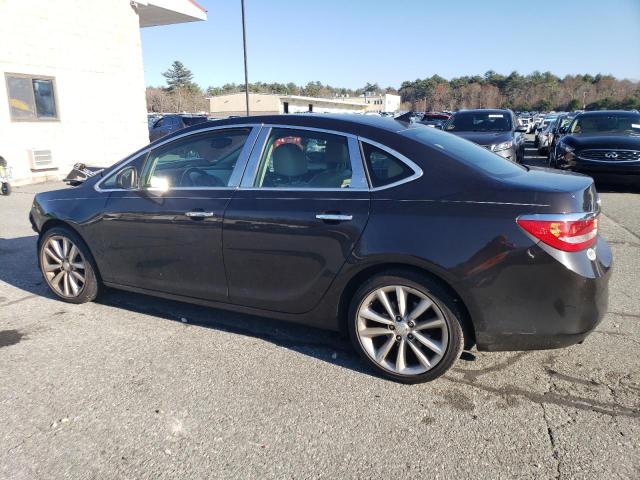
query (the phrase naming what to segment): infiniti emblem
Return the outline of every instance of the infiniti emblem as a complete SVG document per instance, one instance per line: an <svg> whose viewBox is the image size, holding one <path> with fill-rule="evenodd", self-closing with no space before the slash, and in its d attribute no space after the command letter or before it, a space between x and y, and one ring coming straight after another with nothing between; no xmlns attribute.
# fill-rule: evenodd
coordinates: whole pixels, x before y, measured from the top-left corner
<svg viewBox="0 0 640 480"><path fill-rule="evenodd" d="M618 157L618 154L614 151L610 151L612 152L608 152L603 155L607 158L614 159Z"/></svg>

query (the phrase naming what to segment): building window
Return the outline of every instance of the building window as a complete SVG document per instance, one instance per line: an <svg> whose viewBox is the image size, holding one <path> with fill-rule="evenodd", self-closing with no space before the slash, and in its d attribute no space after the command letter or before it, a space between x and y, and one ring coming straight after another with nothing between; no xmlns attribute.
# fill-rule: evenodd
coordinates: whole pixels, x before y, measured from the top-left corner
<svg viewBox="0 0 640 480"><path fill-rule="evenodd" d="M55 79L51 77L45 77L32 75L12 74L6 73L5 77L11 116L12 120L17 121L43 121L58 120L58 114L55 95Z"/></svg>

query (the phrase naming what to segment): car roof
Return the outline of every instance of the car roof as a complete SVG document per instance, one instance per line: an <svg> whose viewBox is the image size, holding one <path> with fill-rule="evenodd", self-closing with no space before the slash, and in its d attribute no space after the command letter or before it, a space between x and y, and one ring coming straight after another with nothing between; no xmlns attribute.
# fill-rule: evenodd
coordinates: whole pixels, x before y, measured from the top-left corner
<svg viewBox="0 0 640 480"><path fill-rule="evenodd" d="M507 109L464 109L466 110L461 110L455 113L477 113L475 112L482 113L496 112L499 113L511 113L511 111Z"/></svg>
<svg viewBox="0 0 640 480"><path fill-rule="evenodd" d="M582 112L577 115L581 116L590 116L609 115L613 114L618 115L624 114L631 115L638 115L638 113L636 112L625 110L599 110L595 111Z"/></svg>
<svg viewBox="0 0 640 480"><path fill-rule="evenodd" d="M280 115L262 115L231 118L210 121L191 126L164 137L164 141L177 134L181 135L185 133L208 129L214 126L228 126L254 124L252 125L271 124L316 128L354 134L370 133L375 131L398 132L407 129L407 123L398 121L388 117L352 114L284 114Z"/></svg>

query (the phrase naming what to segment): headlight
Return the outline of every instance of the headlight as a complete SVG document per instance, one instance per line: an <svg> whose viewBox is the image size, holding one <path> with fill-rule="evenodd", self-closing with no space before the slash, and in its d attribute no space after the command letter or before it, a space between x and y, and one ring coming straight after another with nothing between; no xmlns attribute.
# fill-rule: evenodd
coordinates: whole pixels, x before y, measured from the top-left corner
<svg viewBox="0 0 640 480"><path fill-rule="evenodd" d="M560 149L568 153L574 151L574 147L570 146L563 142L560 142L558 146Z"/></svg>
<svg viewBox="0 0 640 480"><path fill-rule="evenodd" d="M506 141L508 142L504 142L497 144L495 144L491 145L491 150L495 152L498 151L505 150L511 148L513 145L513 141Z"/></svg>

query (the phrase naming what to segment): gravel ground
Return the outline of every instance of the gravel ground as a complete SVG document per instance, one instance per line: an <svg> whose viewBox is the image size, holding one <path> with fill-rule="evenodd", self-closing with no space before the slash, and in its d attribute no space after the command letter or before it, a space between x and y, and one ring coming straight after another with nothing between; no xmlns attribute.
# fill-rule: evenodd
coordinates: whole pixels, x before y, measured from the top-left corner
<svg viewBox="0 0 640 480"><path fill-rule="evenodd" d="M477 353L466 355L445 378L419 386L401 385L378 378L365 368L344 340L335 334L258 318L111 290L97 303L75 306L54 300L43 284L35 260L36 237L26 217L34 192L60 187L58 183L16 188L14 195L0 199L0 479L116 478L337 478L402 476L408 478L639 478L640 468L640 194L620 187L602 186L602 229L615 254L615 269L610 286L610 311L598 329L581 345L554 351L507 353ZM529 163L540 164L542 159L529 155Z"/></svg>

